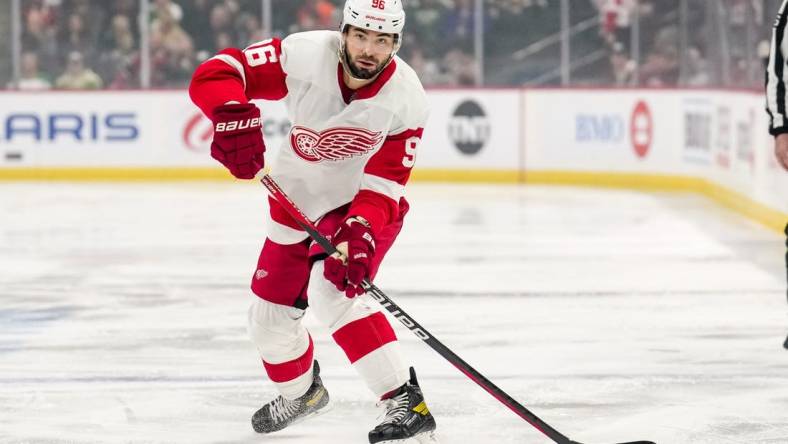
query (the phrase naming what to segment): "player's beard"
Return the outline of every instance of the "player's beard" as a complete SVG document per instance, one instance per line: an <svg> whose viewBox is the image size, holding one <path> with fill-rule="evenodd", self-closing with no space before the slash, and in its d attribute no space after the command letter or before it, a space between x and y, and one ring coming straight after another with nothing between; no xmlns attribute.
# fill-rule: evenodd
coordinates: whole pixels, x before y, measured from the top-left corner
<svg viewBox="0 0 788 444"><path fill-rule="evenodd" d="M359 56L354 60L348 62L347 65L353 76L358 79L367 80L372 78L379 74L382 70L385 62L380 62L371 57L363 57ZM375 68L364 68L357 64L358 59L375 64ZM348 54L348 59L350 58Z"/></svg>

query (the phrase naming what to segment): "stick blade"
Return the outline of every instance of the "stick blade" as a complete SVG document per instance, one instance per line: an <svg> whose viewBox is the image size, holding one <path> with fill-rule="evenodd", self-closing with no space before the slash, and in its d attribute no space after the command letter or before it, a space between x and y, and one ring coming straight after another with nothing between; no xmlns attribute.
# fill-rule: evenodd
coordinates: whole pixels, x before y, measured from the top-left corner
<svg viewBox="0 0 788 444"><path fill-rule="evenodd" d="M617 443L618 444L656 444L655 442L651 441L631 441L633 442L629 442ZM571 441L567 444L582 444L582 443L574 441Z"/></svg>
<svg viewBox="0 0 788 444"><path fill-rule="evenodd" d="M621 444L656 444L655 442L651 441L636 441L632 442L620 443Z"/></svg>
<svg viewBox="0 0 788 444"><path fill-rule="evenodd" d="M632 442L620 443L621 444L656 444L655 442L651 441L636 441Z"/></svg>

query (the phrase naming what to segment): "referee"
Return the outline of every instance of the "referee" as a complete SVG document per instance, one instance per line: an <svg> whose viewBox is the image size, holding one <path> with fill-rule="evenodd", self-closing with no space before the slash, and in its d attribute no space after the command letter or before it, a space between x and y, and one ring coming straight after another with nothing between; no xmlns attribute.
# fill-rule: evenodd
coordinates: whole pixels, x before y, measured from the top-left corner
<svg viewBox="0 0 788 444"><path fill-rule="evenodd" d="M786 14L786 7L788 0L783 0L773 29L771 47L766 76L766 91L767 105L766 109L770 119L770 126L769 131L775 138L774 149L778 162L788 171L788 115L786 115L786 82L788 75L786 61L786 54L788 54L788 41L785 37L786 25L788 18ZM788 223L785 228L786 238L786 269L788 273ZM788 350L788 337L783 345Z"/></svg>

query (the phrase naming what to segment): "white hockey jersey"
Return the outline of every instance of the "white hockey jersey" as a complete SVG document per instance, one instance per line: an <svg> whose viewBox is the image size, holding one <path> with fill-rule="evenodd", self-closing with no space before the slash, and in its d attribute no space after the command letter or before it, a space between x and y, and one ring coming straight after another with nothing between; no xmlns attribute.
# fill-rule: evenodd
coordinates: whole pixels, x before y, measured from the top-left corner
<svg viewBox="0 0 788 444"><path fill-rule="evenodd" d="M428 113L426 95L416 73L397 56L371 84L354 91L344 84L339 56L341 33L333 31L314 31L293 34L282 40L270 39L250 46L244 50L226 49L200 66L195 73L190 89L192 100L210 117L214 108L230 101L245 103L254 98L285 101L292 127L273 164L273 177L311 220L316 220L335 208L351 203L349 214L365 217L376 232L399 217L399 204L411 171ZM288 244L302 241L307 235L274 202L270 214L269 236L274 242Z"/></svg>

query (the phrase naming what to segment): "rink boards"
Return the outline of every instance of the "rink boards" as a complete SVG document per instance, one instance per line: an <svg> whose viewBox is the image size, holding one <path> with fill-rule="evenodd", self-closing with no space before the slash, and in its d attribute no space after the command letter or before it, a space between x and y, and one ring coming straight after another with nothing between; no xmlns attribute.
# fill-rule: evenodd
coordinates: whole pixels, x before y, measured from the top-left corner
<svg viewBox="0 0 788 444"><path fill-rule="evenodd" d="M703 193L777 230L784 225L788 212L788 176L775 162L762 93L743 91L655 89L440 89L429 91L432 112L418 156L414 180L524 182L611 186L632 188L688 190ZM208 156L212 125L191 103L185 91L134 92L110 92L4 93L0 121L0 179L137 180L225 179L229 176ZM283 104L261 101L266 141L270 153L276 151L288 138L289 120Z"/></svg>

